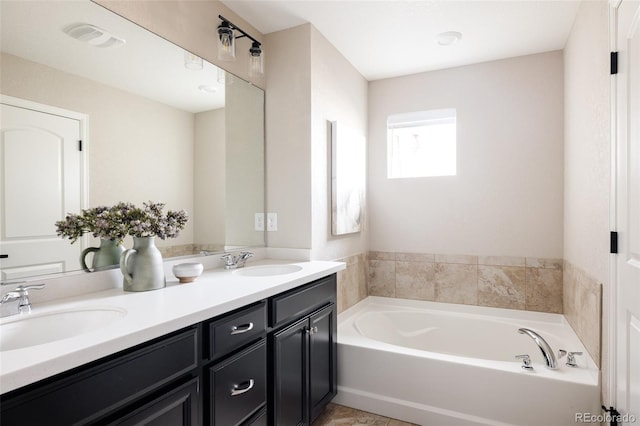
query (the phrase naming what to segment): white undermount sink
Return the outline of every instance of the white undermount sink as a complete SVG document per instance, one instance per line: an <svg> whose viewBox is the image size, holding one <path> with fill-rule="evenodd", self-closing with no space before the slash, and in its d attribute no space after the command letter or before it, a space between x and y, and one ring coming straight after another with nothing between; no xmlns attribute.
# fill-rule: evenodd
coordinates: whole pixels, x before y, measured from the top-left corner
<svg viewBox="0 0 640 426"><path fill-rule="evenodd" d="M298 265L292 264L279 264L275 265L262 265L238 269L234 271L234 274L245 276L256 277L273 276L280 275L284 275L301 271L302 267Z"/></svg>
<svg viewBox="0 0 640 426"><path fill-rule="evenodd" d="M63 310L40 314L36 313L4 318L0 326L0 351L8 351L52 342L84 334L109 325L125 317L127 312L123 309L115 307L88 307L84 308Z"/></svg>

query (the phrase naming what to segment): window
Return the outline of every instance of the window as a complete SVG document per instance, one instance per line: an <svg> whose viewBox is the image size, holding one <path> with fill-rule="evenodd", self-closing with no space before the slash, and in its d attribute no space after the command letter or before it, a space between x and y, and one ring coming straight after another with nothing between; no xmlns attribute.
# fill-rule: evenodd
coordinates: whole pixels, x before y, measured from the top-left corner
<svg viewBox="0 0 640 426"><path fill-rule="evenodd" d="M456 174L456 109L451 108L390 115L387 121L388 158L387 173L388 178L402 178L440 176L451 176Z"/></svg>

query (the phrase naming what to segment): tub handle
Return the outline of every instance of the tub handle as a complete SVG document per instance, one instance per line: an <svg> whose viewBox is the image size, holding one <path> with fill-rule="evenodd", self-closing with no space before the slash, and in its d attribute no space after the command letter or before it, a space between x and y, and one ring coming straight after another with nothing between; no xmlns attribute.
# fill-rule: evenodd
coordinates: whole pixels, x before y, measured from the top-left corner
<svg viewBox="0 0 640 426"><path fill-rule="evenodd" d="M529 355L527 354L523 354L521 355L516 355L515 358L518 359L522 359L523 364L521 368L526 370L529 371L533 370L533 366L531 364L531 359Z"/></svg>
<svg viewBox="0 0 640 426"><path fill-rule="evenodd" d="M567 358L567 363L566 361L565 365L572 368L577 368L579 367L577 363L576 362L575 356L579 356L583 355L583 352L579 351L573 352L567 351L561 348L558 352L559 359L565 356L566 354Z"/></svg>

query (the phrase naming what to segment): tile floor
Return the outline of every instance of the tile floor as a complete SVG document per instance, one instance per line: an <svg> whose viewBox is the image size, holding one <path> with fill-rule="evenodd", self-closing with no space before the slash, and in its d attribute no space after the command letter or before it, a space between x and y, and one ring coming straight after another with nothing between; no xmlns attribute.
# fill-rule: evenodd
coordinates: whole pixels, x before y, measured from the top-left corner
<svg viewBox="0 0 640 426"><path fill-rule="evenodd" d="M352 408L330 403L327 406L322 414L313 422L312 426L367 426L371 425L376 426L417 426L413 424L401 421L358 410Z"/></svg>

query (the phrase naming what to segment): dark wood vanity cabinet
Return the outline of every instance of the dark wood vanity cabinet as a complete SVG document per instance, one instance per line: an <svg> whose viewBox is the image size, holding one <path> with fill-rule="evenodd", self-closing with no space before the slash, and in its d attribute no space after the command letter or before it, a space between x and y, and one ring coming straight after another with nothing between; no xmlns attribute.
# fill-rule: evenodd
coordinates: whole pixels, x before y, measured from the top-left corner
<svg viewBox="0 0 640 426"><path fill-rule="evenodd" d="M3 426L34 426L120 424L117 418L125 419L144 406L148 417L154 409L161 411L167 402L162 397L180 388L188 381L195 380L195 388L190 388L190 399L182 404L188 412L183 415L184 423L148 423L158 425L198 425L197 369L198 363L198 328L194 326L61 374L2 396L0 400L1 408L0 420Z"/></svg>
<svg viewBox="0 0 640 426"><path fill-rule="evenodd" d="M334 274L311 283L170 334L0 396L0 421L3 426L112 425L188 426L211 425L224 426L243 425L264 426L309 425L336 393L336 278Z"/></svg>
<svg viewBox="0 0 640 426"><path fill-rule="evenodd" d="M337 330L335 295L335 275L318 281L303 289L272 298L273 320L277 323L285 323L289 324L275 330L270 336L270 342L273 347L272 373L271 424L281 426L307 425L311 424L337 392ZM289 314L296 312L295 316L277 315L280 308Z"/></svg>

